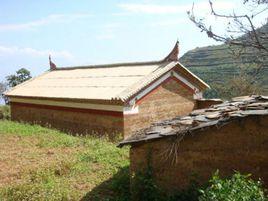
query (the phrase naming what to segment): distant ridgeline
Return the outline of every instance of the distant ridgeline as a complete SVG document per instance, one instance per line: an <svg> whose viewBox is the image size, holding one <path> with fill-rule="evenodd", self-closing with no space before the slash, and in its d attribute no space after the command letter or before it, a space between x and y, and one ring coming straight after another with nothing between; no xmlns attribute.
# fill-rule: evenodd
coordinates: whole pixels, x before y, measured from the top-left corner
<svg viewBox="0 0 268 201"><path fill-rule="evenodd" d="M252 62L253 58L251 54L253 50L250 50L246 52L242 53L240 58L236 58L232 52L232 51L228 45L222 44L224 45L219 45L196 48L187 52L179 59L182 64L186 66L194 73L206 82L212 86L215 83L222 83L226 80L238 74L239 67L245 67L248 69L253 65ZM259 77L260 83L264 90L265 94L268 94L268 58L266 57L265 65ZM267 24L260 28L263 31L268 32L268 24ZM267 40L266 42L267 48L268 46Z"/></svg>

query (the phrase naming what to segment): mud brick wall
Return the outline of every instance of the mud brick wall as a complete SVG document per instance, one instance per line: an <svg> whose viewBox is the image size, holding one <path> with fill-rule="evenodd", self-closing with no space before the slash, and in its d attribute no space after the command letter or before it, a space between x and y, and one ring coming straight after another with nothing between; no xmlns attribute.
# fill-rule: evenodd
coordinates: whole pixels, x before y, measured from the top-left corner
<svg viewBox="0 0 268 201"><path fill-rule="evenodd" d="M268 116L252 116L240 120L236 120L220 128L215 127L186 136L181 141L177 150L177 163L171 162L175 157L167 157L166 153L170 150L172 143L176 143L176 138L172 137L162 139L150 142L132 146L130 153L130 157L131 163L130 168L132 176L147 167L147 157L149 152L151 152L151 162L153 169L154 177L159 186L170 193L179 189L187 188L189 184L193 174L196 175L200 183L205 183L218 168L221 176L229 176L233 174L235 169L245 174L252 173L255 179L261 178L267 188L268 185Z"/></svg>
<svg viewBox="0 0 268 201"><path fill-rule="evenodd" d="M223 103L224 102L220 99L198 99L200 100L196 100L196 105L195 109L201 109L210 107L210 106Z"/></svg>
<svg viewBox="0 0 268 201"><path fill-rule="evenodd" d="M184 86L175 79L171 78L162 84L153 91L146 96L137 103L139 106L139 114L124 115L124 124L125 130L124 128L125 137L130 135L134 132L140 129L148 127L151 123L166 119L172 118L181 115L185 115L191 112L195 106L195 101L193 98L193 91L191 91Z"/></svg>
<svg viewBox="0 0 268 201"><path fill-rule="evenodd" d="M57 129L74 134L85 134L106 135L110 135L110 137L114 137L114 135L123 135L123 116L122 112L97 111L85 109L80 109L63 107L59 107L39 105L19 103L12 102L11 105L11 116L12 120L16 121L39 124L45 126L50 126Z"/></svg>

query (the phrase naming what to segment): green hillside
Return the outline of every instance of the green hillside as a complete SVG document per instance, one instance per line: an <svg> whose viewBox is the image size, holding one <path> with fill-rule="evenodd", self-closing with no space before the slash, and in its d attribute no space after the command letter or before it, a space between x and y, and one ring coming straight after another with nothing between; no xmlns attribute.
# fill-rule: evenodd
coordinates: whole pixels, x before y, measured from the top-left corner
<svg viewBox="0 0 268 201"><path fill-rule="evenodd" d="M241 57L234 56L231 48L227 45L223 44L224 45L219 45L203 47L200 48L198 47L185 53L180 59L180 62L187 67L194 73L196 74L209 84L212 86L216 83L221 83L222 85L225 81L234 76L238 74L239 67L245 68L249 68L253 66L252 61L252 50L243 53ZM268 58L266 58L267 62L263 69L259 78L259 82L263 89L264 93L268 93ZM268 23L261 28L262 31L268 32Z"/></svg>

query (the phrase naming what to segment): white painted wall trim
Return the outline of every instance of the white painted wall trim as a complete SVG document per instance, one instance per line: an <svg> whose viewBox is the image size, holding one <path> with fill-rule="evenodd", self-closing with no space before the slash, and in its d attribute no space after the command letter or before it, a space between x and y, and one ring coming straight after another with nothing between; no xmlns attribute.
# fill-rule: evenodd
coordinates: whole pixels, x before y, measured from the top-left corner
<svg viewBox="0 0 268 201"><path fill-rule="evenodd" d="M181 81L189 87L194 90L193 98L196 99L202 99L203 97L203 93L196 87L191 83L185 79L185 78L181 76L177 73L173 71L172 70L174 77L175 77Z"/></svg>
<svg viewBox="0 0 268 201"><path fill-rule="evenodd" d="M169 72L163 76L151 85L139 93L133 98L129 101L130 105L135 105L135 102L143 97L147 94L151 92L152 90L158 86L167 79L171 76L171 72Z"/></svg>
<svg viewBox="0 0 268 201"><path fill-rule="evenodd" d="M124 108L123 106L117 105L112 105L96 104L86 103L68 102L59 101L49 100L41 100L22 98L17 98L11 97L10 99L10 103L11 102L34 104L43 105L54 106L58 106L74 108L89 109L101 110L110 111L116 111L123 112Z"/></svg>
<svg viewBox="0 0 268 201"><path fill-rule="evenodd" d="M195 97L193 98L197 100L198 99L202 99L203 97L203 93L202 92L199 92L195 93L193 97Z"/></svg>
<svg viewBox="0 0 268 201"><path fill-rule="evenodd" d="M179 80L185 84L193 90L195 91L199 91L198 88L197 88L191 83L183 77L177 73L173 71L170 72L173 74L174 78L175 77Z"/></svg>
<svg viewBox="0 0 268 201"><path fill-rule="evenodd" d="M140 99L150 92L165 81L167 79L173 76L182 82L189 87L194 90L195 94L194 92L193 98L196 99L202 98L202 91L201 93L197 87L196 87L191 83L183 77L176 72L175 71L171 71L167 73L151 85L139 93L129 101L130 105L135 105L136 101Z"/></svg>
<svg viewBox="0 0 268 201"><path fill-rule="evenodd" d="M124 107L123 115L124 114L125 115L138 114L139 112L139 106L135 105L131 106L133 107L129 106L131 107Z"/></svg>

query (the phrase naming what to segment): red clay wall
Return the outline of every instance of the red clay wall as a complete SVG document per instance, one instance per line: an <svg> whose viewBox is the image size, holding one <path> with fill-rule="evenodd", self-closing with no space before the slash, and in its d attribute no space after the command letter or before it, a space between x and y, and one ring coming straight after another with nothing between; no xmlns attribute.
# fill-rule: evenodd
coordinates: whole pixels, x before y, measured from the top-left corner
<svg viewBox="0 0 268 201"><path fill-rule="evenodd" d="M178 189L185 188L188 186L193 174L197 175L201 183L207 182L213 173L219 168L221 176L227 176L233 174L234 169L246 174L251 172L255 179L260 178L264 181L265 186L268 187L268 116L256 116L254 117L248 117L241 120L237 120L229 124L218 129L214 127L206 130L197 132L184 138L184 140L179 145L176 164L171 162L175 155L172 157L168 158L165 153L170 150L172 143L176 142L176 138L163 138L159 140L138 145L132 147L130 153L131 166L130 167L132 175L146 167L148 153L151 149L151 159L155 178L158 184L165 190L170 193Z"/></svg>
<svg viewBox="0 0 268 201"><path fill-rule="evenodd" d="M49 106L19 103L11 103L11 116L12 120L17 121L25 122L34 123L40 124L46 126L50 126L66 132L83 134L91 134L104 135L109 133L109 136L121 134L122 136L123 130L123 116L122 112L104 112L85 109L81 109Z"/></svg>
<svg viewBox="0 0 268 201"><path fill-rule="evenodd" d="M176 80L174 79L169 79L158 87L152 92L146 96L138 102L139 108L139 114L125 115L124 117L125 137L138 130L150 126L151 123L158 121L175 117L179 115L185 115L191 112L195 106L195 101L193 98L193 92L188 89Z"/></svg>

